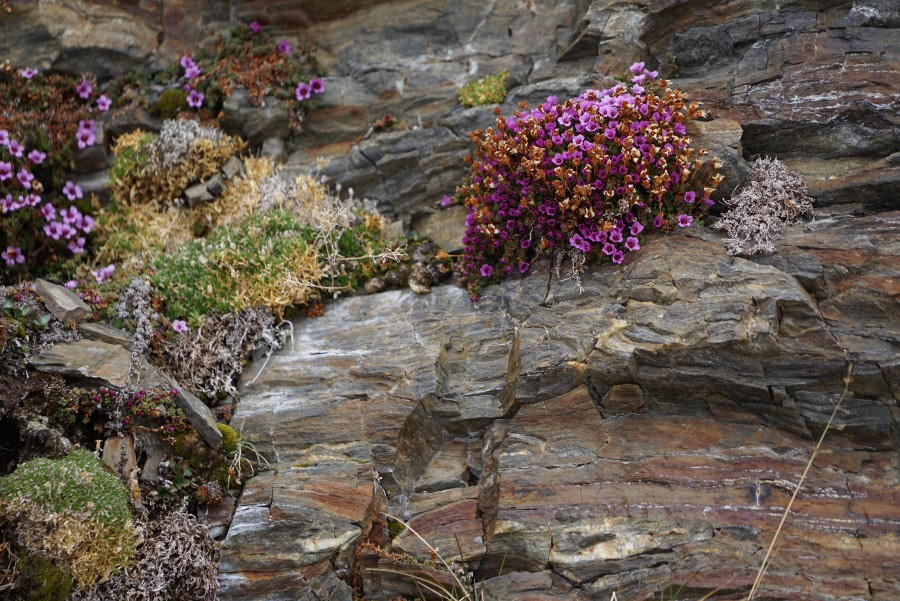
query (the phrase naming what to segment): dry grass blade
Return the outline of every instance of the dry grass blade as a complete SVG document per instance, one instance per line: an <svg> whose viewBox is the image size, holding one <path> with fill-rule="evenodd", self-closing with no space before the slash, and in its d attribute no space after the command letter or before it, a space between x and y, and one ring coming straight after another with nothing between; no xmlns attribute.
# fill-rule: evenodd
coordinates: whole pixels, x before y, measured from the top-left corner
<svg viewBox="0 0 900 601"><path fill-rule="evenodd" d="M847 374L843 380L844 384L844 389L834 408L812 453L800 479L786 508L758 571L756 578L746 601L751 601L756 593L770 564L774 549L788 515L818 452L831 425L848 391L853 369L853 364L849 364Z"/></svg>

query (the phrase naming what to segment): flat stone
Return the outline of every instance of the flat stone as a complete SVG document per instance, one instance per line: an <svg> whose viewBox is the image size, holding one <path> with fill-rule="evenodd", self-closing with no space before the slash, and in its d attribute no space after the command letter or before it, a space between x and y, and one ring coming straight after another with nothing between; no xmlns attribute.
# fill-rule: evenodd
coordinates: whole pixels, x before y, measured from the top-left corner
<svg viewBox="0 0 900 601"><path fill-rule="evenodd" d="M41 354L32 356L28 363L35 369L101 385L123 388L126 384L131 365L131 352L121 346L96 340L81 339L73 342L57 343L46 349Z"/></svg>
<svg viewBox="0 0 900 601"><path fill-rule="evenodd" d="M177 384L170 376L152 367L145 376L141 378L141 386L146 387L160 386L169 389L174 389L178 391L175 400L176 406L184 412L187 419L209 446L214 449L220 449L222 445L222 435L217 426L215 417L209 407L198 398Z"/></svg>
<svg viewBox="0 0 900 601"><path fill-rule="evenodd" d="M601 411L605 414L614 415L622 415L635 413L644 408L643 393L639 385L631 384L619 384L611 387L600 402Z"/></svg>
<svg viewBox="0 0 900 601"><path fill-rule="evenodd" d="M214 197L220 197L224 192L224 186L225 182L223 176L219 174L216 174L206 182L206 190Z"/></svg>
<svg viewBox="0 0 900 601"><path fill-rule="evenodd" d="M125 331L113 327L103 322L80 323L78 329L79 333L85 338L91 340L96 340L111 344L116 344L125 348L130 351L133 346L133 335Z"/></svg>
<svg viewBox="0 0 900 601"><path fill-rule="evenodd" d="M37 290L44 299L45 306L50 313L59 320L63 322L71 321L77 323L87 318L91 313L90 308L72 292L65 287L37 278L36 283Z"/></svg>
<svg viewBox="0 0 900 601"><path fill-rule="evenodd" d="M222 167L221 172L225 179L230 179L238 175L243 175L245 172L244 162L237 156L230 156Z"/></svg>
<svg viewBox="0 0 900 601"><path fill-rule="evenodd" d="M203 183L198 183L187 188L184 192L185 201L189 208L194 208L204 203L212 201L214 197L207 188L207 185Z"/></svg>
<svg viewBox="0 0 900 601"><path fill-rule="evenodd" d="M442 210L438 210L412 220L411 227L419 236L430 239L449 254L462 250L462 238L466 231L465 218L468 211L466 206L458 205Z"/></svg>

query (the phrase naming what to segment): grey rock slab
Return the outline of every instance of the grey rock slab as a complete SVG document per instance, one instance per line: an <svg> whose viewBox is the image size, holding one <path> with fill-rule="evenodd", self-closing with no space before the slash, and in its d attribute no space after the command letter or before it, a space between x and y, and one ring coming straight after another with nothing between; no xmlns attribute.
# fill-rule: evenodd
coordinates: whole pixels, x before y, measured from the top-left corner
<svg viewBox="0 0 900 601"><path fill-rule="evenodd" d="M57 343L30 358L29 364L39 371L55 373L78 380L119 388L125 387L131 365L131 352L116 344L111 344L97 340L82 339L72 342Z"/></svg>
<svg viewBox="0 0 900 601"><path fill-rule="evenodd" d="M78 329L79 333L86 339L102 341L111 344L116 344L125 348L131 351L133 344L133 335L127 332L101 322L80 323Z"/></svg>
<svg viewBox="0 0 900 601"><path fill-rule="evenodd" d="M39 278L36 282L36 288L43 298L45 306L50 313L59 320L63 322L71 321L77 323L87 318L91 313L90 308L72 292L63 286L52 283Z"/></svg>

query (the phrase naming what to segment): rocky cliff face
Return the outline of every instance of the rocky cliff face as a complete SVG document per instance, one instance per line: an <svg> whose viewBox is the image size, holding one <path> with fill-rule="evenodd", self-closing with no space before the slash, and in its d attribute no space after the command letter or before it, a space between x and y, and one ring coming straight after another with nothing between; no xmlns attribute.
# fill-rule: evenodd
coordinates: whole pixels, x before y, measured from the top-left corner
<svg viewBox="0 0 900 601"><path fill-rule="evenodd" d="M585 292L551 274L550 264L489 290L475 307L456 286L440 286L427 296L390 292L332 303L322 318L296 321L293 346L274 356L253 385L246 385L233 422L270 461L272 469L249 480L227 531L220 573L221 599L350 599L352 585L374 600L415 592L408 579L365 569L389 564L361 548L362 541L386 542L384 511L405 519L449 558L464 560L498 599L651 599L671 583L687 584L683 594L733 600L745 595L786 504L836 401L850 363L854 373L833 426L792 511L762 590L764 599L887 599L900 597L900 449L897 200L900 189L897 5L887 1L712 2L707 0L485 1L258 2L95 2L13 2L13 15L0 18L0 49L14 64L102 73L165 64L229 22L258 20L266 27L315 40L329 74L327 88L299 134L289 134L281 114L256 114L235 99L225 124L288 156L288 171L308 170L324 155L323 175L374 200L391 218L454 249L463 230L459 211L437 212L434 204L463 177L469 130L493 124L493 107L461 109L454 98L458 85L506 68L512 88L502 110L599 86L641 59L705 104L712 116L690 133L724 161L726 195L746 176L746 159L758 154L778 156L804 176L824 213L812 223L789 232L774 255L751 260L727 256L721 235L705 230L653 238L623 266L595 268L584 279ZM419 541L407 531L394 540L395 547L427 559ZM389 112L400 126L378 133L372 124ZM264 366L247 368L250 379Z"/></svg>

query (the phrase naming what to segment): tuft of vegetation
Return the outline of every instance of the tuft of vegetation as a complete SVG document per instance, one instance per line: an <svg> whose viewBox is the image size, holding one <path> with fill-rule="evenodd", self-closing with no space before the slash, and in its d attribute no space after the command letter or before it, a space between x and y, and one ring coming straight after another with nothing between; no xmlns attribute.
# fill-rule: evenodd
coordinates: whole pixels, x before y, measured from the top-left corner
<svg viewBox="0 0 900 601"><path fill-rule="evenodd" d="M14 524L17 542L26 552L47 557L71 573L78 588L85 588L107 579L113 573L127 564L135 549L135 540L127 490L116 476L104 470L102 463L88 451L78 448L62 459L35 459L19 465L14 473L0 479L0 512Z"/></svg>
<svg viewBox="0 0 900 601"><path fill-rule="evenodd" d="M237 450L238 436L235 430L228 425L221 423L215 424L222 435L223 452L228 456L233 455Z"/></svg>
<svg viewBox="0 0 900 601"><path fill-rule="evenodd" d="M188 109L187 95L181 88L169 88L162 92L160 96L150 109L151 114L163 120L169 120L173 119L182 111Z"/></svg>
<svg viewBox="0 0 900 601"><path fill-rule="evenodd" d="M18 567L22 581L19 585L20 590L25 588L24 601L64 601L72 591L73 585L73 578L70 572L59 567L51 561L41 556L24 553L20 553Z"/></svg>
<svg viewBox="0 0 900 601"><path fill-rule="evenodd" d="M801 215L810 217L814 214L813 199L808 196L808 191L800 175L789 169L779 159L756 158L751 167L748 184L732 197L724 201L727 206L731 207L713 227L728 231L728 252L732 255L749 255L775 252L772 238L780 235L785 228L798 222Z"/></svg>
<svg viewBox="0 0 900 601"><path fill-rule="evenodd" d="M509 75L507 71L503 71L494 75L490 75L471 83L465 85L459 89L457 93L459 100L462 105L467 107L482 106L493 104L502 103L506 96L506 83Z"/></svg>
<svg viewBox="0 0 900 601"><path fill-rule="evenodd" d="M525 273L540 255L557 256L557 270L564 259L571 261L573 278L580 289L580 272L588 259L622 264L627 253L638 251L647 230L689 226L712 206L711 194L721 181L717 159L703 163L704 150L697 151L689 146L685 123L704 114L695 103L687 103L679 91L670 89L640 62L632 65L632 86L620 84L605 90L590 90L573 99L560 102L555 96L531 111L516 111L511 118L498 117L497 128L471 133L477 147L475 161L470 159L472 182L462 188L469 210L460 270L474 301L486 284L497 282L513 272Z"/></svg>

